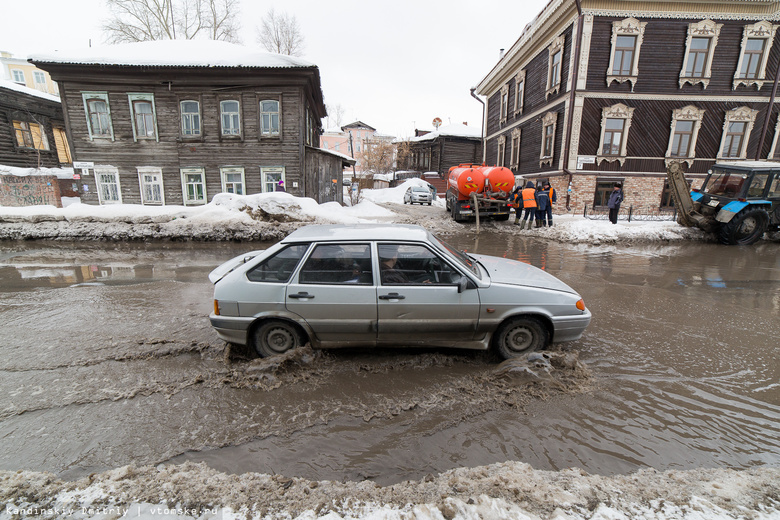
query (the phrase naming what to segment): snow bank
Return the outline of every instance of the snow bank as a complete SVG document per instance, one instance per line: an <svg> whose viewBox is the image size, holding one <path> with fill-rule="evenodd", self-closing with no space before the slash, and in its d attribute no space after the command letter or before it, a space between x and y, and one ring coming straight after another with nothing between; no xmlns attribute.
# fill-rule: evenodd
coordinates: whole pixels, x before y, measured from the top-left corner
<svg viewBox="0 0 780 520"><path fill-rule="evenodd" d="M357 482L316 481L255 473L230 475L212 470L203 463L146 467L127 466L70 482L60 481L49 473L0 471L0 520L15 518L89 519L128 518L157 519L262 519L331 520L354 519L389 520L471 520L494 519L543 520L625 520L639 518L646 520L710 520L731 519L780 520L780 468L761 467L748 470L709 469L659 472L648 468L628 475L606 476L590 475L576 468L556 472L535 470L525 463L508 462L475 468L459 468L446 473L384 487L369 481Z"/></svg>

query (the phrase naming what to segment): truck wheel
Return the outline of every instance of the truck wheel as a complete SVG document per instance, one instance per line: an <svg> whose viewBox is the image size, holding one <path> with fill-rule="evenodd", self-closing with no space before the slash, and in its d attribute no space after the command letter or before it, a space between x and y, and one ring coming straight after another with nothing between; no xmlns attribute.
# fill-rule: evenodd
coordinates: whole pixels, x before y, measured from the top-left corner
<svg viewBox="0 0 780 520"><path fill-rule="evenodd" d="M763 209L754 207L745 209L733 217L731 221L721 226L719 233L719 239L721 243L729 245L751 245L760 239L766 231L769 220L768 213Z"/></svg>
<svg viewBox="0 0 780 520"><path fill-rule="evenodd" d="M268 357L286 352L291 349L302 346L302 339L297 327L288 322L274 320L262 323L256 330L254 336L254 346L257 353L262 357Z"/></svg>
<svg viewBox="0 0 780 520"><path fill-rule="evenodd" d="M510 320L501 325L494 336L494 346L499 355L504 359L510 359L524 355L547 346L548 340L548 332L545 326L537 319L533 317L519 317Z"/></svg>

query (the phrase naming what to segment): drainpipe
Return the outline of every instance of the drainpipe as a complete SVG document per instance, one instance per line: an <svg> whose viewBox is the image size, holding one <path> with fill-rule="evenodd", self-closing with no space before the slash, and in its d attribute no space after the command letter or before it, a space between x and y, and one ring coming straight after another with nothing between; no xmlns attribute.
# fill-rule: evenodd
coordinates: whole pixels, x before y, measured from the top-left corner
<svg viewBox="0 0 780 520"><path fill-rule="evenodd" d="M478 97L475 93L476 88L472 87L470 90L471 96L475 98L479 102L482 104L482 110L481 133L481 139L483 147L482 160L483 165L486 159L486 143L484 138L485 120L485 102Z"/></svg>
<svg viewBox="0 0 780 520"><path fill-rule="evenodd" d="M571 76L571 84L569 100L569 107L567 117L567 127L566 138L564 142L564 172L568 174L568 181L570 186L573 180L573 173L568 168L568 160L570 152L573 117L573 112L576 94L581 51L581 45L584 15L583 17L580 0L575 0L578 14L577 33L576 39L574 67ZM566 195L566 209L570 210L570 193L567 188Z"/></svg>
<svg viewBox="0 0 780 520"><path fill-rule="evenodd" d="M780 80L780 65L779 63L774 82L773 89L771 94L767 111L758 148L757 148L755 160L761 160L761 156L763 147L768 129L770 116L773 110L776 95L778 87L778 83Z"/></svg>

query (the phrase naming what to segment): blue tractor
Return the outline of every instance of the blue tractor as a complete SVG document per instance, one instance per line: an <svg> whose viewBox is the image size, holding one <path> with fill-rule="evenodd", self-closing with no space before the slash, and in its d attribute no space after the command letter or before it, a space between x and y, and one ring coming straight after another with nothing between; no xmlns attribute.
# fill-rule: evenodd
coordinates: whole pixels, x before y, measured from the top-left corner
<svg viewBox="0 0 780 520"><path fill-rule="evenodd" d="M673 161L666 170L675 204L678 209L678 222L683 225L699 227L705 231L715 233L721 243L733 245L750 245L759 240L766 232L780 230L780 163L760 161L718 163L712 166L701 188L690 191L679 163Z"/></svg>

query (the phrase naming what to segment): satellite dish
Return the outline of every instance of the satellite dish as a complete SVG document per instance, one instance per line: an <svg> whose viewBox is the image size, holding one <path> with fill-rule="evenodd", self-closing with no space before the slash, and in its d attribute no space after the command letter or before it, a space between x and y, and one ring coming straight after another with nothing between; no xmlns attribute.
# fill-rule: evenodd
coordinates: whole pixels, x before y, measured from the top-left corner
<svg viewBox="0 0 780 520"><path fill-rule="evenodd" d="M435 117L437 118L434 118L432 123L436 130L441 126L442 122L442 121L439 117Z"/></svg>

